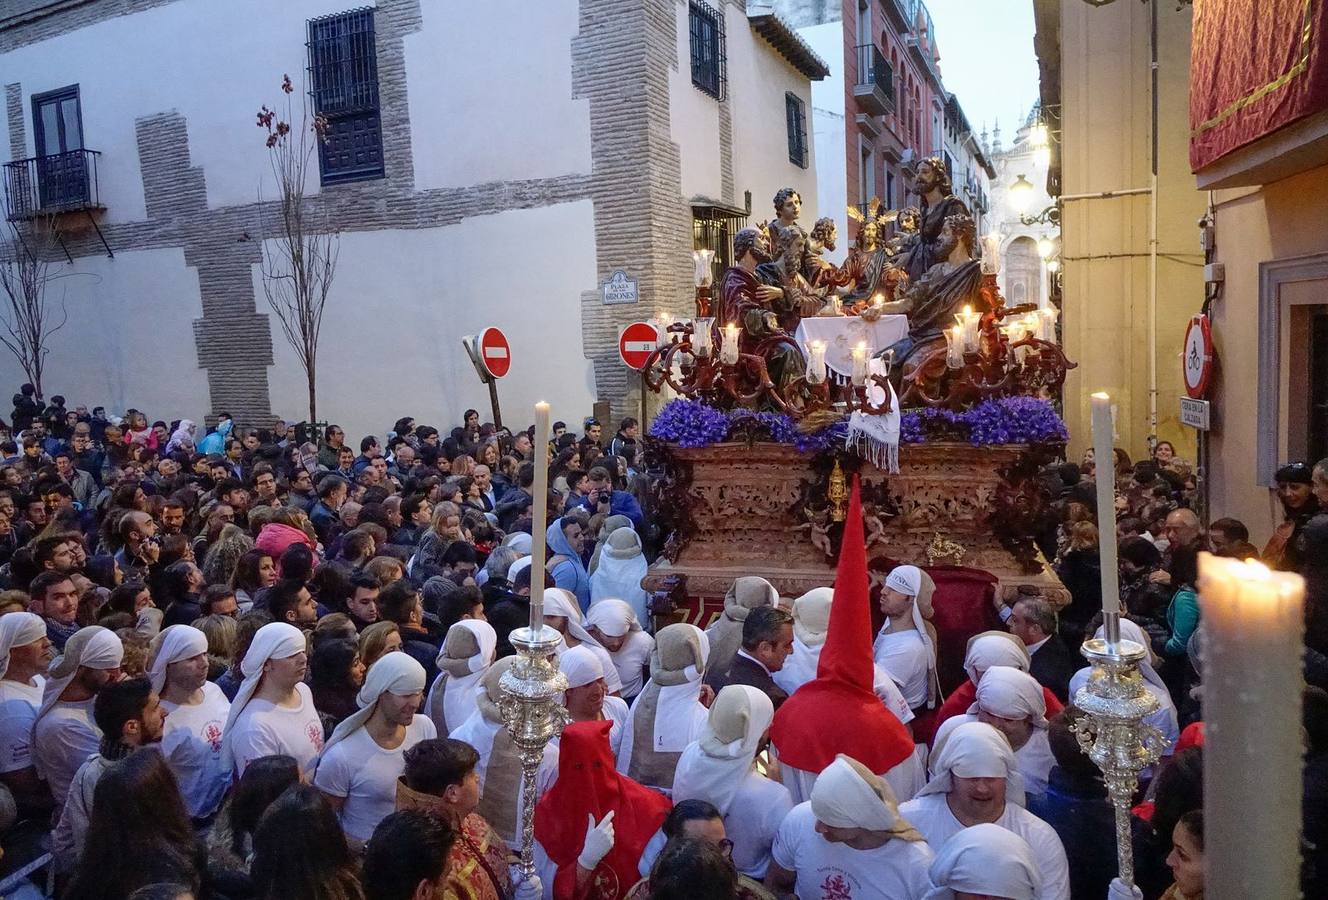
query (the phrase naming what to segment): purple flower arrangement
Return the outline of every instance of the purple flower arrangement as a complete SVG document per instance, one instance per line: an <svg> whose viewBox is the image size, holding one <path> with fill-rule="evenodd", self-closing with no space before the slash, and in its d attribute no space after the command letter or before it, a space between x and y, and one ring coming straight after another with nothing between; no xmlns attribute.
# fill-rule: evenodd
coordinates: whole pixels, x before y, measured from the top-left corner
<svg viewBox="0 0 1328 900"><path fill-rule="evenodd" d="M966 441L975 446L1010 444L1060 443L1068 440L1068 432L1063 421L1049 402L1034 397L1019 396L988 400L962 412L930 408L904 411L901 423L901 443L921 443L931 441Z"/></svg>
<svg viewBox="0 0 1328 900"><path fill-rule="evenodd" d="M901 442L912 444L942 441L968 442L975 446L1006 444L1065 442L1068 438L1066 426L1049 402L1035 398L1022 396L988 400L966 411L924 408L904 411L901 422ZM816 432L804 435L788 415L740 409L726 413L699 401L677 398L666 404L650 426L650 436L687 448L699 448L724 441L733 433L766 433L772 442L792 445L803 453L819 452L844 441L847 433L847 420L842 420Z"/></svg>

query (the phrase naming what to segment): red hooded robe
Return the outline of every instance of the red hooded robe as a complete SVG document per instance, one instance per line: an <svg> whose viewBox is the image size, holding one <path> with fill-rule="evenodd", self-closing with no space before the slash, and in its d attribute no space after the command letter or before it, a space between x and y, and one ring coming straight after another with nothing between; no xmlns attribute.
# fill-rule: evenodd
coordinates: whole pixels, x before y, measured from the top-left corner
<svg viewBox="0 0 1328 900"><path fill-rule="evenodd" d="M564 729L560 740L558 778L536 805L534 817L535 837L558 868L552 891L555 900L574 899L577 860L583 847L588 815L598 822L610 811L615 811L613 822L615 840L613 848L594 870L588 893L581 895L596 900L621 900L639 879L638 864L645 846L661 826L671 806L670 800L617 772L608 737L612 724L609 720L572 723Z"/></svg>

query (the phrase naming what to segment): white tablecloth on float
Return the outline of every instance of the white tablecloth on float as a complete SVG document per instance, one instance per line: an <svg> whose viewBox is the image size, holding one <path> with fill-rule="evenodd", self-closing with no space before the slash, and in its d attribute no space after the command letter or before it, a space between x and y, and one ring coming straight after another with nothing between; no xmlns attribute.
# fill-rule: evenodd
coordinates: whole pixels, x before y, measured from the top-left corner
<svg viewBox="0 0 1328 900"><path fill-rule="evenodd" d="M827 368L844 379L850 377L852 370L851 349L864 340L871 355L883 350L908 334L908 318L903 315L883 315L873 323L856 316L822 316L803 318L794 335L806 357L808 341L819 340L825 342Z"/></svg>

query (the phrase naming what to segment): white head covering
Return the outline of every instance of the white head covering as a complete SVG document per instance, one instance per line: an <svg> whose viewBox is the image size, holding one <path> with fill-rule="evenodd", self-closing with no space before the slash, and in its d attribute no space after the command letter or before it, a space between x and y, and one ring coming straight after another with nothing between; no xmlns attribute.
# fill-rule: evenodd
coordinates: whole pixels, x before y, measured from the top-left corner
<svg viewBox="0 0 1328 900"><path fill-rule="evenodd" d="M953 776L969 778L1006 778L1006 803L1024 804L1024 788L1014 753L1008 740L992 726L975 721L964 723L953 729L945 741L934 748L931 760L933 777L915 796L948 793L953 789Z"/></svg>
<svg viewBox="0 0 1328 900"><path fill-rule="evenodd" d="M1027 672L1030 667L1030 657L1022 642L1012 634L1002 631L988 631L976 635L969 640L963 667L971 680L976 686L979 681L979 674L994 666L1008 666Z"/></svg>
<svg viewBox="0 0 1328 900"><path fill-rule="evenodd" d="M958 831L938 849L929 871L932 887L923 900L953 900L955 891L1019 900L1034 900L1042 888L1042 877L1031 848L1023 838L1011 831L993 823L984 823Z"/></svg>
<svg viewBox="0 0 1328 900"><path fill-rule="evenodd" d="M601 550L597 564L590 576L591 600L592 605L607 598L621 599L627 602L642 622L649 619L649 595L640 584L648 572L640 538L629 525L610 532Z"/></svg>
<svg viewBox="0 0 1328 900"><path fill-rule="evenodd" d="M940 695L937 664L937 648L928 621L933 616L932 597L936 586L930 575L914 565L902 565L894 567L885 580L885 587L915 598L909 609L912 623L928 654L928 684L927 707L934 708ZM882 633L891 626L888 619L882 629Z"/></svg>
<svg viewBox="0 0 1328 900"><path fill-rule="evenodd" d="M598 655L589 646L579 646L568 649L559 658L559 670L568 680L568 689L582 687L606 678L602 662Z"/></svg>
<svg viewBox="0 0 1328 900"><path fill-rule="evenodd" d="M585 622L587 626L593 626L603 634L609 637L622 637L633 631L641 631L642 627L638 617L632 606L620 599L602 599L592 603L587 612Z"/></svg>
<svg viewBox="0 0 1328 900"><path fill-rule="evenodd" d="M15 612L0 616L0 677L4 676L8 669L11 648L25 646L40 640L48 635L45 624L40 616L27 612Z"/></svg>
<svg viewBox="0 0 1328 900"><path fill-rule="evenodd" d="M833 591L833 587L820 587L811 589L795 600L792 607L794 637L808 647L818 647L825 642L828 630Z"/></svg>
<svg viewBox="0 0 1328 900"><path fill-rule="evenodd" d="M581 642L598 645L594 638L587 632L582 624L582 613L574 595L564 589L550 587L544 589L544 616L559 616L567 619L567 633Z"/></svg>
<svg viewBox="0 0 1328 900"><path fill-rule="evenodd" d="M482 678L494 660L497 643L497 632L487 621L463 619L451 625L437 655L436 664L441 672L430 693L427 706L432 710L438 702L442 702L442 716L449 729L457 727L476 710L476 696ZM460 660L458 647L463 646L468 650L472 642L470 636L478 651ZM440 699L434 695L442 681L442 695Z"/></svg>
<svg viewBox="0 0 1328 900"><path fill-rule="evenodd" d="M511 564L508 569L506 577L508 581L514 583L517 575L522 571L531 565L532 558L529 556L523 556Z"/></svg>
<svg viewBox="0 0 1328 900"><path fill-rule="evenodd" d="M356 699L359 710L348 717L339 724L325 744L319 757L320 763L334 745L343 740L365 725L372 715L380 696L387 693L402 697L423 693L427 680L426 672L420 663L406 653L388 653L378 659L369 669Z"/></svg>
<svg viewBox="0 0 1328 900"><path fill-rule="evenodd" d="M1047 728L1045 695L1042 687L1032 676L1012 667L994 666L987 670L976 692L976 702L970 707L969 712L975 714L981 709L993 715L1012 720L1031 719L1034 727Z"/></svg>
<svg viewBox="0 0 1328 900"><path fill-rule="evenodd" d="M160 693L166 682L168 665L206 653L208 646L206 635L200 630L190 625L178 624L167 628L152 639L150 663L148 667L148 674L154 691Z"/></svg>
<svg viewBox="0 0 1328 900"><path fill-rule="evenodd" d="M773 703L765 693L751 686L734 684L723 687L709 709L707 721L698 740L690 743L684 751L675 770L672 797L675 804L688 799L699 799L713 803L726 816L754 761L761 739L772 722L774 714Z"/></svg>
<svg viewBox="0 0 1328 900"><path fill-rule="evenodd" d="M669 628L688 628L694 633L700 648L699 664L690 664L683 671L684 683L661 686L656 704L653 738L653 749L657 752L681 752L687 745L687 729L678 726L691 715L693 705L698 703L710 649L709 640L705 632L693 625L682 623L662 629L661 634ZM659 653L659 640L657 636L656 657Z"/></svg>
<svg viewBox="0 0 1328 900"><path fill-rule="evenodd" d="M256 632L249 649L242 660L240 668L244 678L230 707L230 711L223 732L222 762L224 770L228 770L235 764L230 742L241 713L258 689L268 660L288 658L307 651L305 636L297 627L285 622L272 622L263 626Z"/></svg>
<svg viewBox="0 0 1328 900"><path fill-rule="evenodd" d="M810 797L811 809L818 821L835 828L860 828L875 832L889 832L910 841L923 841L922 836L899 814L897 800L887 782L850 757L840 753L816 778Z"/></svg>
<svg viewBox="0 0 1328 900"><path fill-rule="evenodd" d="M77 631L66 643L63 653L53 659L49 666L43 694L43 701L34 720L34 726L58 701L60 696L76 676L79 668L110 670L118 668L123 661L124 647L119 637L112 631L100 626L87 626Z"/></svg>
<svg viewBox="0 0 1328 900"><path fill-rule="evenodd" d="M513 549L520 555L525 556L531 554L532 541L532 537L529 533L523 532L513 532L504 538L502 545Z"/></svg>

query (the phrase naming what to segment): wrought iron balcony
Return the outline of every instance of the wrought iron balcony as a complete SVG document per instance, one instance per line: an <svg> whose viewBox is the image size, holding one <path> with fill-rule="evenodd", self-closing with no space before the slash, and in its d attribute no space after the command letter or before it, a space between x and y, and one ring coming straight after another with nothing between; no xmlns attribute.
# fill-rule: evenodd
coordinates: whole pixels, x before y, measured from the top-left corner
<svg viewBox="0 0 1328 900"><path fill-rule="evenodd" d="M6 216L9 221L25 220L47 215L103 209L99 196L97 170L99 151L80 149L61 153L5 163Z"/></svg>
<svg viewBox="0 0 1328 900"><path fill-rule="evenodd" d="M856 47L857 76L853 91L861 109L872 115L887 115L893 112L895 108L893 73L890 65L881 52L873 43Z"/></svg>

